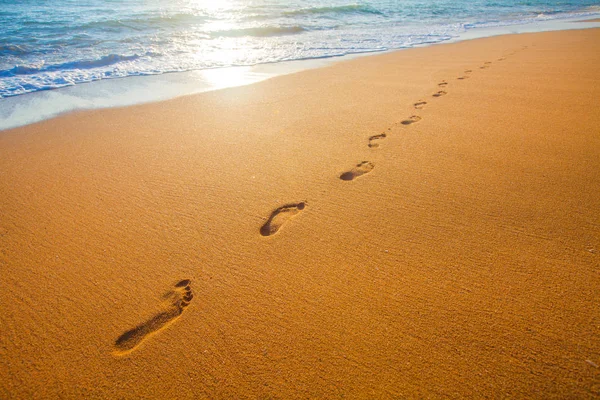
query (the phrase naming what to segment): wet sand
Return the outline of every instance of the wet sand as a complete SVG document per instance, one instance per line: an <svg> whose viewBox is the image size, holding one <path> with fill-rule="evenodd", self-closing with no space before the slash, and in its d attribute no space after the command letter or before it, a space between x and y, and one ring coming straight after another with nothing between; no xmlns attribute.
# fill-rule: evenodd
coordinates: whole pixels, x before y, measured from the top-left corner
<svg viewBox="0 0 600 400"><path fill-rule="evenodd" d="M364 57L251 85L132 107L76 113L0 133L0 398L525 398L594 398L600 395L600 109L600 29L496 37Z"/></svg>

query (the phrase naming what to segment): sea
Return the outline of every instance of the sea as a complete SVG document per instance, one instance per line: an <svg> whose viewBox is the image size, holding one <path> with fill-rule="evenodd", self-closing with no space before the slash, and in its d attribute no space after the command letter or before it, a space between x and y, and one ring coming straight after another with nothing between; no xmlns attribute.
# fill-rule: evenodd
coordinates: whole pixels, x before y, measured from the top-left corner
<svg viewBox="0 0 600 400"><path fill-rule="evenodd" d="M575 28L574 20L600 18L600 1L586 0L328 0L0 0L0 130L42 120L64 112L80 109L119 106L166 99L180 95L255 82L276 75L319 66L342 57L395 50L497 34Z"/></svg>

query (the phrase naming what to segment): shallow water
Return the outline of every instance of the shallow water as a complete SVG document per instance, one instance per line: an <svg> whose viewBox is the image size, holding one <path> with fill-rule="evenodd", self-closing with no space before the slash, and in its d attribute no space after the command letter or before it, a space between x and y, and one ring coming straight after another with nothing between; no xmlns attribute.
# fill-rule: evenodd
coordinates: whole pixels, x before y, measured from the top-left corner
<svg viewBox="0 0 600 400"><path fill-rule="evenodd" d="M373 0L356 2L344 0L321 1L317 0L226 0L222 1L180 0L67 0L58 2L50 0L0 0L0 99L17 95L111 78L233 66L245 66L291 60L311 59L402 48L450 40L470 30L597 15L600 11L599 2L591 0L530 0L524 1L502 0Z"/></svg>

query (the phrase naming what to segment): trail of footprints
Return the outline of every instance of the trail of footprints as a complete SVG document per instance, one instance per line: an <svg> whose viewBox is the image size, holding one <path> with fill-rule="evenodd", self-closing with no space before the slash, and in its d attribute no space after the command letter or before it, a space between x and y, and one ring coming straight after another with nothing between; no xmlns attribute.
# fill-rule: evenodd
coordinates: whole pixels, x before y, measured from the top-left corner
<svg viewBox="0 0 600 400"><path fill-rule="evenodd" d="M149 337L163 330L181 316L194 297L191 287L191 279L184 279L175 284L171 291L165 296L166 300L161 309L150 318L119 336L114 343L115 355L125 355L136 349ZM280 231L282 227L303 211L307 205L306 201L287 204L274 209L259 230L261 236L266 237L274 235ZM376 167L371 161L363 161L338 176L341 181L352 181L369 173ZM386 132L368 137L368 148L377 149L382 141L387 138ZM444 80L436 85L441 89L431 95L436 99L447 94L446 88L450 85ZM409 126L422 120L421 116L413 115L399 123L404 126ZM428 103L424 100L419 100L412 105L417 110L423 110ZM456 80L464 80L469 78L474 70L468 69ZM478 68L487 70L493 62L487 61ZM498 59L497 61L506 60L506 56ZM519 50L509 54L509 56L516 54Z"/></svg>
<svg viewBox="0 0 600 400"><path fill-rule="evenodd" d="M290 204L282 206L274 210L264 224L260 229L261 236L271 236L277 233L284 225L305 208L306 202L301 202L296 204ZM347 171L342 173L338 178L343 181L352 181L372 171L376 167L371 161L362 161ZM388 133L375 134L368 138L368 148L375 149L379 148L382 141L388 137ZM431 95L436 98L448 95L446 90L449 85L449 81L443 80L437 84L439 90ZM413 115L399 122L402 126L408 126L416 123L422 120L422 117L418 115ZM412 104L415 110L423 110L428 103L426 100L421 99ZM471 69L466 69L461 76L455 78L458 80L467 80L474 71ZM488 69L493 62L486 60L480 69ZM503 61L507 57L501 57L497 61Z"/></svg>

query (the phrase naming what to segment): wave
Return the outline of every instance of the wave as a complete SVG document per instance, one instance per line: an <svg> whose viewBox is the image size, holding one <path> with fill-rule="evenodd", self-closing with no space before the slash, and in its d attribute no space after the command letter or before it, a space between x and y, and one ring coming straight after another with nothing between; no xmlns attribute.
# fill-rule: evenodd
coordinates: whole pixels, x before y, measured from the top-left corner
<svg viewBox="0 0 600 400"><path fill-rule="evenodd" d="M139 15L134 17L118 19L100 20L93 21L71 28L74 29L99 29L103 30L110 29L119 29L126 28L139 31L148 28L165 25L166 26L178 26L182 24L191 25L204 23L212 19L205 15L192 14L188 13L176 13L177 14L154 15L156 14L146 15Z"/></svg>
<svg viewBox="0 0 600 400"><path fill-rule="evenodd" d="M28 51L25 46L17 45L0 45L0 56L5 55L23 55L28 53Z"/></svg>
<svg viewBox="0 0 600 400"><path fill-rule="evenodd" d="M81 69L89 69L103 67L125 61L133 61L143 56L135 54L130 56L111 54L95 60L86 60L55 64L51 64L47 65L42 62L37 64L25 65L17 65L10 69L0 70L0 77L10 77L18 75L27 75L36 74L42 72L61 71ZM145 56L156 56L156 53L146 53Z"/></svg>
<svg viewBox="0 0 600 400"><path fill-rule="evenodd" d="M288 16L318 15L335 14L361 14L384 15L384 13L368 5L356 4L351 5L320 7L313 7L284 12L283 15Z"/></svg>
<svg viewBox="0 0 600 400"><path fill-rule="evenodd" d="M461 24L464 29L495 28L508 26L529 24L544 21L558 21L576 18L583 18L597 16L598 11L589 11L586 9L568 12L568 11L542 10L534 10L514 15L506 16L500 16L502 19L491 19L478 21L466 22Z"/></svg>
<svg viewBox="0 0 600 400"><path fill-rule="evenodd" d="M297 34L306 31L306 29L300 26L289 26L285 27L277 26L265 26L263 27L245 28L210 32L210 37L241 37L245 36L262 37L289 35Z"/></svg>
<svg viewBox="0 0 600 400"><path fill-rule="evenodd" d="M10 9L18 11L4 23L0 23L0 99L12 96L87 82L128 76L147 75L239 65L251 65L292 60L324 58L407 47L445 41L473 28L494 28L576 17L597 16L600 12L599 0L560 0L564 5L555 5L559 0L519 0L515 2L492 0L471 3L473 9L464 10L459 6L467 2L430 2L426 0L399 2L348 0L336 6L315 0L296 2L296 8L278 1L260 2L208 10L204 7L132 7L111 2L110 6L101 0L87 0L96 7L80 15L67 12L30 17L29 5L20 5L12 0L0 0L0 4L16 4ZM246 51L233 51L226 57L221 56L220 38L228 38L226 45L239 50L243 45ZM570 6L580 2L596 4L586 7ZM61 10L60 2L50 6ZM8 13L0 10L0 19ZM148 53L153 49L161 53Z"/></svg>

